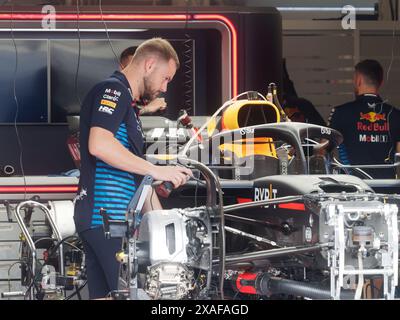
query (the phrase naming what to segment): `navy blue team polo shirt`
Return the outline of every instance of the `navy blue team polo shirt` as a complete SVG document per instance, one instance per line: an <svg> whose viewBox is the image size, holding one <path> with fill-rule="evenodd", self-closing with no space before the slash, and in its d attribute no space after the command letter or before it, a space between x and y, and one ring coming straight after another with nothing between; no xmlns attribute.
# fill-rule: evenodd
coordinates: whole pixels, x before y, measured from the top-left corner
<svg viewBox="0 0 400 320"><path fill-rule="evenodd" d="M132 97L129 83L124 74L116 70L109 78L93 87L84 100L80 115L80 136L81 170L78 193L75 199L75 207L74 218L77 231L82 232L86 230L103 226L103 220L99 213L101 208L105 208L109 218L115 220L125 220L127 207L139 184L141 177L113 167L90 154L88 148L89 133L91 127L99 127L112 132L115 138L128 150L139 157L144 157L144 137L135 102Z"/></svg>
<svg viewBox="0 0 400 320"><path fill-rule="evenodd" d="M329 120L329 126L341 132L344 138L343 142L339 147L339 158L343 164L384 164L386 159L392 160L396 151L396 144L400 139L400 111L392 106L386 103L379 96L372 94L358 95L354 101L335 107L332 111ZM362 169L376 178L394 178L394 169Z"/></svg>

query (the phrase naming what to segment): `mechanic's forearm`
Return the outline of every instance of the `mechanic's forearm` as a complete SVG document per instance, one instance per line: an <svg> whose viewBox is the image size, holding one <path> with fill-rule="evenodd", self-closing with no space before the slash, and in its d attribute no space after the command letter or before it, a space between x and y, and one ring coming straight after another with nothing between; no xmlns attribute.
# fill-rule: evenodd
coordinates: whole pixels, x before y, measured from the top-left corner
<svg viewBox="0 0 400 320"><path fill-rule="evenodd" d="M91 143L96 146L91 148L91 154L113 167L121 170L138 174L143 175L153 175L154 169L155 171L155 166L149 162L133 154L122 145L118 140L113 137L105 139L96 138L95 141L89 141L89 145Z"/></svg>

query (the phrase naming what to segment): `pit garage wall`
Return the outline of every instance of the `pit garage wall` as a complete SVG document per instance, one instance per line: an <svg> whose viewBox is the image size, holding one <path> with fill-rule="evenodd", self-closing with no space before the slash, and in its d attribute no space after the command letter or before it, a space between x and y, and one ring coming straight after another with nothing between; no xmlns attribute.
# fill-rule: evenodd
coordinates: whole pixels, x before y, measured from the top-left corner
<svg viewBox="0 0 400 320"><path fill-rule="evenodd" d="M283 20L283 56L287 61L287 68L291 79L294 83L298 95L311 101L326 121L333 106L354 100L353 85L352 81L354 65L362 59L376 59L381 63L385 71L384 85L381 91L382 97L394 106L400 107L400 92L397 87L400 80L400 63L399 59L400 49L400 26L399 22L383 21L357 21L355 30L343 30L341 26L341 20L325 21ZM392 59L393 51L393 60L388 81L387 72Z"/></svg>
<svg viewBox="0 0 400 320"><path fill-rule="evenodd" d="M280 85L282 76L282 50L281 17L278 11L273 8L252 9L246 8L214 8L193 9L191 13L214 14L225 15L235 27L237 32L237 78L234 77L234 69L228 55L221 54L222 62L232 74L232 82L236 80L236 84L230 93L222 94L223 102L234 94L249 90L257 90L265 94L269 83L274 82ZM75 168L67 149L66 142L68 135L68 126L64 123L54 124L52 118L47 116L39 122L51 122L38 124L38 120L30 120L34 124L23 124L19 125L23 154L24 170L26 175L35 175L58 174ZM22 173L19 164L20 151L14 126L9 120L7 124L0 123L0 148L4 151L0 161L0 166L8 164L14 166L17 175ZM24 99L23 85L17 85L17 92L20 105L18 118L33 107L32 105L26 106L22 102L30 100ZM15 22L15 29L20 28L22 23L24 28L30 28L40 26L40 20L24 21ZM220 21L211 15L208 28L215 29L215 25L222 26L223 30L230 30ZM220 107L220 103L205 103L206 114L210 114ZM3 95L10 97L9 104L15 105L10 84ZM23 78L24 72L22 61L19 62L18 75ZM107 13L114 12L129 12L129 10L115 9L107 8ZM5 20L0 23L2 28L8 28L9 22ZM76 8L72 7L68 10L64 8L64 13L71 12L76 12ZM234 36L232 31L226 31L233 43ZM165 8L158 13L169 13L172 8ZM13 52L12 41L8 41L10 52ZM207 84L210 80L206 77L200 80ZM222 80L221 87L231 86ZM185 8L180 8L177 12L186 13ZM95 21L95 26L102 26L101 22ZM178 27L183 31L184 21ZM83 30L85 25L82 21L80 26ZM19 12L27 13L22 7ZM15 112L15 108L10 108L11 112ZM77 48L70 49L75 53ZM141 12L140 10L135 8L135 12ZM8 73L12 79L12 71ZM36 15L41 10L35 10ZM63 11L57 9L58 14ZM215 73L210 76L216 78ZM82 9L80 14L85 14ZM50 96L47 101L52 101ZM43 32L43 38L47 37ZM48 90L47 95L52 94ZM71 95L76 95L74 91ZM95 11L98 14L96 6Z"/></svg>

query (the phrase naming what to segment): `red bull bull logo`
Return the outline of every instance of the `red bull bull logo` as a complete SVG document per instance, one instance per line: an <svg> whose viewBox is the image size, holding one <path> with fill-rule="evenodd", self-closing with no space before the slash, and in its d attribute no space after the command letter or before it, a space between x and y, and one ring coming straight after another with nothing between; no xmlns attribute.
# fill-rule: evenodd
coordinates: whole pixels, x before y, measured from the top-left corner
<svg viewBox="0 0 400 320"><path fill-rule="evenodd" d="M372 123L376 122L381 120L386 121L386 114L382 114L373 112L369 112L367 113L360 113L360 120L366 120Z"/></svg>

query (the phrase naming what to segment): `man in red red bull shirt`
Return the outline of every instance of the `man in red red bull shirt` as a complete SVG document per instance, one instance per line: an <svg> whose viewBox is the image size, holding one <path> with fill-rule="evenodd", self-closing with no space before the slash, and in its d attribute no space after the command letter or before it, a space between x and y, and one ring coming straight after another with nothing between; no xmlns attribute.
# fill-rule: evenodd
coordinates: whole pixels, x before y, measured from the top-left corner
<svg viewBox="0 0 400 320"><path fill-rule="evenodd" d="M332 111L329 120L329 126L343 133L344 141L339 147L339 158L343 164L377 164L392 163L395 153L400 151L400 111L396 108L383 101L379 94L379 90L383 83L383 69L379 62L375 60L365 60L360 62L355 66L354 79L354 87L356 98L354 101L335 107ZM395 174L394 169L366 169L365 171L374 178L394 178Z"/></svg>

